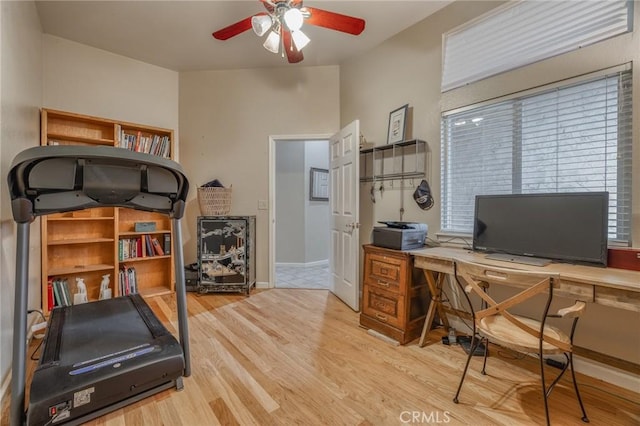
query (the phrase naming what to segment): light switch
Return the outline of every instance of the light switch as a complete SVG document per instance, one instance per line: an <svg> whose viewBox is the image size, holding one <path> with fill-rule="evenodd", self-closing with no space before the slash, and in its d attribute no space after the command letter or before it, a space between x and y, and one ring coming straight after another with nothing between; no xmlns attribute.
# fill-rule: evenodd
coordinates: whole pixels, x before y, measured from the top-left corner
<svg viewBox="0 0 640 426"><path fill-rule="evenodd" d="M261 210L267 210L268 208L268 201L266 200L258 200L258 209Z"/></svg>

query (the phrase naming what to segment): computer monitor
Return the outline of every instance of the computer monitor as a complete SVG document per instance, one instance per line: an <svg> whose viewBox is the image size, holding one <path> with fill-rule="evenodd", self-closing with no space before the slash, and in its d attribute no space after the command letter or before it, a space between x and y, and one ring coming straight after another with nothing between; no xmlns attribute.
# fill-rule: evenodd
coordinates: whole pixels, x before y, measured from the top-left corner
<svg viewBox="0 0 640 426"><path fill-rule="evenodd" d="M581 192L571 193L514 194L506 195L476 195L474 221L473 250L491 253L503 253L528 257L543 258L558 261L606 266L607 258L608 224L608 192Z"/></svg>

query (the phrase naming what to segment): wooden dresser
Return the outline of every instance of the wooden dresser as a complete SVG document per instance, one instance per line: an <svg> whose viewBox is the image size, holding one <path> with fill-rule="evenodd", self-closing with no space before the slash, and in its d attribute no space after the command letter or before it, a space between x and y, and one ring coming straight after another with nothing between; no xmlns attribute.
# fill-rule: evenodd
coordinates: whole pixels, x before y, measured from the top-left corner
<svg viewBox="0 0 640 426"><path fill-rule="evenodd" d="M361 326L377 331L403 344L407 343L420 336L428 307L429 299L428 287L422 270L414 268L413 257L407 252L378 247L371 245L364 245L364 252L363 298L360 319Z"/></svg>

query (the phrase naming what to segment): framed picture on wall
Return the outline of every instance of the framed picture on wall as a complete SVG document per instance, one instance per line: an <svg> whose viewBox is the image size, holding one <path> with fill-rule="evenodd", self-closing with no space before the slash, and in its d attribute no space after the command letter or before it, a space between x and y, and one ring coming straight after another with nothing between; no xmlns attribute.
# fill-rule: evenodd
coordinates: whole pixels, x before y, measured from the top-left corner
<svg viewBox="0 0 640 426"><path fill-rule="evenodd" d="M408 104L406 104L401 107L391 112L389 117L388 132L388 137L387 144L389 144L403 141L405 136L405 132Z"/></svg>
<svg viewBox="0 0 640 426"><path fill-rule="evenodd" d="M310 170L310 184L309 199L312 201L328 201L329 197L329 192L328 181L329 175L327 169L323 169L311 167Z"/></svg>

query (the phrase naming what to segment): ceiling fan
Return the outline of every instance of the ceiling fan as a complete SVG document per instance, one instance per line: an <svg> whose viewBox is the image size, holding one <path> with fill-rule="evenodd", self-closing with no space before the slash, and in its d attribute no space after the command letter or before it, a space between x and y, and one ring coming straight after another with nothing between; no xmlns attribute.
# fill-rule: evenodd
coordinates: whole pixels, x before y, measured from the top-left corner
<svg viewBox="0 0 640 426"><path fill-rule="evenodd" d="M289 63L296 63L302 61L304 57L301 51L311 40L301 30L303 23L322 27L358 36L364 29L366 22L362 19L320 9L312 7L305 7L302 0L260 0L268 12L261 12L214 32L213 37L219 40L226 40L251 29L260 37L269 32L263 45L268 50L276 54L282 52L283 58L286 53Z"/></svg>

